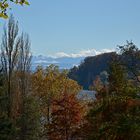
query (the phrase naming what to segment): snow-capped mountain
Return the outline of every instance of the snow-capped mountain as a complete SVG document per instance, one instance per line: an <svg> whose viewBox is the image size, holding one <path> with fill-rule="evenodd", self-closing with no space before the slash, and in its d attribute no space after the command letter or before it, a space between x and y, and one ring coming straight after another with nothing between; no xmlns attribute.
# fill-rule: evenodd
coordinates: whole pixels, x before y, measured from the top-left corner
<svg viewBox="0 0 140 140"><path fill-rule="evenodd" d="M53 55L49 56L45 56L41 55L35 56L32 57L32 68L33 70L39 65L43 66L44 68L50 65L51 64L53 64L59 66L60 69L69 69L80 64L81 62L82 61L83 61L85 57L89 56L93 56L103 53L110 52L113 50L105 49L98 51L94 49L86 49L88 50L84 50L77 52L79 53L74 53L68 54L63 52L59 52Z"/></svg>
<svg viewBox="0 0 140 140"><path fill-rule="evenodd" d="M38 56L33 56L32 59L32 67L33 71L38 65L39 67L39 65L44 67L44 68L52 64L59 66L60 69L69 69L73 67L74 66L75 66L79 65L84 58L85 57L79 57L75 58L71 57L61 57L57 58L49 57L40 55Z"/></svg>

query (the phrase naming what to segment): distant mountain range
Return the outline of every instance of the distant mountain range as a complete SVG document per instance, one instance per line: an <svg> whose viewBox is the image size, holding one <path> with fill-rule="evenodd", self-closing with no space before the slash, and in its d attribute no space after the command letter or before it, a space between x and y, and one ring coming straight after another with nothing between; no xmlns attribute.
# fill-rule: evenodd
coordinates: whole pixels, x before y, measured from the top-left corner
<svg viewBox="0 0 140 140"><path fill-rule="evenodd" d="M70 78L77 81L83 88L87 90L88 89L90 85L92 85L94 79L95 81L96 76L103 72L107 71L109 67L109 64L113 56L117 54L114 52L109 52L107 53L102 53L97 55L85 57L83 56L79 57L81 56L76 57L70 56L52 57L43 56L41 55L37 56L33 56L32 61L32 70L36 70L34 69L38 66L42 66L44 68L52 64L59 66L60 69L69 69L69 73L68 74L69 78Z"/></svg>
<svg viewBox="0 0 140 140"><path fill-rule="evenodd" d="M75 57L77 58L71 57L61 57L57 58L49 57L40 55L38 56L33 56L32 59L32 69L34 70L37 66L41 66L45 68L46 67L52 64L59 66L60 69L69 69L73 67L74 66L75 66L79 65L82 61L83 59L84 61L84 57Z"/></svg>
<svg viewBox="0 0 140 140"><path fill-rule="evenodd" d="M98 51L94 49L86 49L88 50L84 50L77 52L79 53L74 53L68 54L63 52L59 52L52 56L45 56L41 55L35 56L32 57L32 68L33 70L39 65L43 66L44 68L50 65L51 64L53 64L59 66L60 69L69 69L75 66L81 65L79 64L83 61L84 61L85 58L89 56L95 56L103 53L110 52L113 50L105 49Z"/></svg>

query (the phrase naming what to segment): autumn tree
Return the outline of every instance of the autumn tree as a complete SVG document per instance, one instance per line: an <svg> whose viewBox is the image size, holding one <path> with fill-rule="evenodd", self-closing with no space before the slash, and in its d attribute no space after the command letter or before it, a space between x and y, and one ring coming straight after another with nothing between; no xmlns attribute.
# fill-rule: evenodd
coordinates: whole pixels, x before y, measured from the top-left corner
<svg viewBox="0 0 140 140"><path fill-rule="evenodd" d="M50 124L49 125L49 135L51 140L64 140L77 139L77 140L80 138L78 134L78 131L80 127L83 117L83 110L82 106L77 98L75 94L67 93L67 89L63 92L65 93L60 93L62 94L60 99L57 99L53 101L53 106L52 110L51 119L52 119Z"/></svg>
<svg viewBox="0 0 140 140"><path fill-rule="evenodd" d="M38 97L40 101L41 102L39 102L42 109L42 114L44 111L46 118L47 116L47 121L49 124L50 120L50 111L52 99L53 97L56 93L58 89L58 78L60 78L60 74L57 67L52 65L45 70L43 68L39 67L38 67L36 71L33 75L33 83L32 81L34 91L34 95ZM47 108L44 108L45 107Z"/></svg>
<svg viewBox="0 0 140 140"><path fill-rule="evenodd" d="M42 137L48 137L49 129L50 128L48 128L52 120L52 115L53 101L56 100L60 100L67 86L67 92L70 93L75 94L75 95L79 92L80 88L80 87L76 82L72 80L67 77L67 72L65 71L60 71L57 66L51 65L45 69L38 67L36 71L33 75L33 83L32 81L34 92L33 91L34 95L35 96L39 99L38 100L40 107L41 118L42 132Z"/></svg>

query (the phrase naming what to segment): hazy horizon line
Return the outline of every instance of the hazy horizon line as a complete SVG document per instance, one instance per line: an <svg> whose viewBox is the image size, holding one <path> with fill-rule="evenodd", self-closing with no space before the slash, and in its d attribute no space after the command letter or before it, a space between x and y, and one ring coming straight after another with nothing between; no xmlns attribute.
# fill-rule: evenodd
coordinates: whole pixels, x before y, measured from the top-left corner
<svg viewBox="0 0 140 140"><path fill-rule="evenodd" d="M60 51L61 52L57 52L53 54L46 54L48 55L42 54L37 54L32 56L36 56L45 57L56 58L61 58L65 57L70 58L76 58L80 57L78 58L83 57L94 56L104 53L114 52L116 50L114 49L99 49L101 50L93 49L84 49L77 52L73 53L68 53Z"/></svg>

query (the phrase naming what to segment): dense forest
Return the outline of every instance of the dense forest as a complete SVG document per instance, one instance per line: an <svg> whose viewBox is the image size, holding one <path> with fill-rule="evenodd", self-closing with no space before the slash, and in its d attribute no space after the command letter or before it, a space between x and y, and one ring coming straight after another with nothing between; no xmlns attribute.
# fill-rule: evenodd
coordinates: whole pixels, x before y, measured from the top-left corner
<svg viewBox="0 0 140 140"><path fill-rule="evenodd" d="M0 140L139 140L140 138L140 61L140 52L136 45L132 42L128 42L123 46L119 46L119 50L118 54L114 53L105 54L98 56L86 58L82 64L78 67L73 68L69 73L67 70L60 70L56 65L51 65L45 69L40 66L39 65L33 73L31 70L31 59L32 59L30 47L31 43L28 34L22 33L20 36L18 24L11 15L7 26L5 26L1 40L1 52L0 56L1 60L0 67ZM82 90L82 86L87 89L90 84L90 89L96 91L96 100L87 100L79 99L77 95Z"/></svg>

